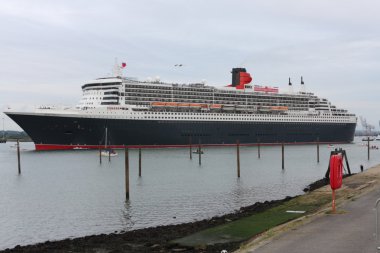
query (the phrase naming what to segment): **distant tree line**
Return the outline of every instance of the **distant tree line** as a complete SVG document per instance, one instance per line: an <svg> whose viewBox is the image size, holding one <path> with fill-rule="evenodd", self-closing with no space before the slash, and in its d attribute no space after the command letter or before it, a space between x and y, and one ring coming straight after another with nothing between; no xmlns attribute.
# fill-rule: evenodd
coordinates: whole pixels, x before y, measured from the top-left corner
<svg viewBox="0 0 380 253"><path fill-rule="evenodd" d="M24 141L31 141L30 137L28 136L26 132L22 131L17 131L7 130L3 132L1 129L0 134L0 139L4 138L3 137L3 135L6 140L14 140L18 139Z"/></svg>
<svg viewBox="0 0 380 253"><path fill-rule="evenodd" d="M372 131L369 133L368 131L364 130L356 130L355 132L355 136L378 136L376 135L380 134L380 131Z"/></svg>

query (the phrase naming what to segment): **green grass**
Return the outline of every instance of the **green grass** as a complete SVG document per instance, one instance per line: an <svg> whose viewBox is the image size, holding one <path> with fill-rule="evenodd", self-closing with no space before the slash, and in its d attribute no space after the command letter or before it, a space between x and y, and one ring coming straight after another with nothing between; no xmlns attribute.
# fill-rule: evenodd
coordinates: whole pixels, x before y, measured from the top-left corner
<svg viewBox="0 0 380 253"><path fill-rule="evenodd" d="M328 197L322 197L317 199L303 198L306 196L301 196L278 206L267 210L260 213L221 225L207 229L185 237L172 241L172 243L189 247L196 247L200 245L211 245L220 243L237 242L246 240L269 229L304 215L306 214L288 213L285 211L289 210L306 211L307 214L332 200Z"/></svg>

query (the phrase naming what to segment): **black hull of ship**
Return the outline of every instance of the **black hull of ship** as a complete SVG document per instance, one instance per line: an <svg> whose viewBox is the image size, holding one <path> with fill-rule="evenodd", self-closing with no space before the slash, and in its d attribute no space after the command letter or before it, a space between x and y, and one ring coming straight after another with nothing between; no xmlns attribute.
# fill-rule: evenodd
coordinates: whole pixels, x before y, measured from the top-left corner
<svg viewBox="0 0 380 253"><path fill-rule="evenodd" d="M219 121L180 121L117 119L106 119L73 117L26 115L7 113L30 137L34 141L37 150L87 148L98 148L105 145L105 137L107 128L108 145L120 148L124 146L135 147L139 146L148 147L165 147L188 146L190 142L194 144L202 143L202 145L228 145L235 144L237 140L243 145L258 144L277 144L281 143L294 144L301 144L318 142L325 143L348 143L353 141L356 123L333 123L269 122L243 122L237 121L233 122Z"/></svg>

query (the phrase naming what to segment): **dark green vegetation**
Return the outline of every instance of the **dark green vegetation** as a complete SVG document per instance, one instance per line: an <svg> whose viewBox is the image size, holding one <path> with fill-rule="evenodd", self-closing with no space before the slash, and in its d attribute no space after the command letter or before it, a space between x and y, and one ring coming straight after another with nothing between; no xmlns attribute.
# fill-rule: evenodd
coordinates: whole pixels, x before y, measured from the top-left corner
<svg viewBox="0 0 380 253"><path fill-rule="evenodd" d="M21 131L16 131L6 130L8 131L4 131L4 137L7 141L17 140L18 139L22 141L31 141L30 137L25 133L27 132ZM2 139L3 137L3 131L0 131L0 139Z"/></svg>
<svg viewBox="0 0 380 253"><path fill-rule="evenodd" d="M331 197L327 195L311 200L302 196L300 196L282 204L264 211L235 221L231 221L225 224L210 228L185 237L183 238L172 241L172 243L182 246L187 247L201 248L208 245L225 244L225 243L242 242L278 225L302 216L311 213L327 203L331 201ZM305 213L290 213L286 211L305 211Z"/></svg>

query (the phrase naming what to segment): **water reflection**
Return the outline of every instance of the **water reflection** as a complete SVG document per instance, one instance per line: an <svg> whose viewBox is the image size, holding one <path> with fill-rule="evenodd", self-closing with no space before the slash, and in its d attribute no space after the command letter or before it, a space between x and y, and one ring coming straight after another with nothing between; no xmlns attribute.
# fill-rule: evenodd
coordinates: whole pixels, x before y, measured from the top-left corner
<svg viewBox="0 0 380 253"><path fill-rule="evenodd" d="M236 183L231 192L231 197L230 197L233 204L232 206L237 207L241 206L244 202L243 200L242 202L243 196L247 194L246 191L247 190L244 186L244 181L239 178L237 178L236 181Z"/></svg>
<svg viewBox="0 0 380 253"><path fill-rule="evenodd" d="M124 203L124 208L123 208L119 211L121 212L120 219L120 223L123 228L124 231L129 230L134 227L134 221L133 223L131 212L132 214L132 209L131 205L130 200L126 200Z"/></svg>

